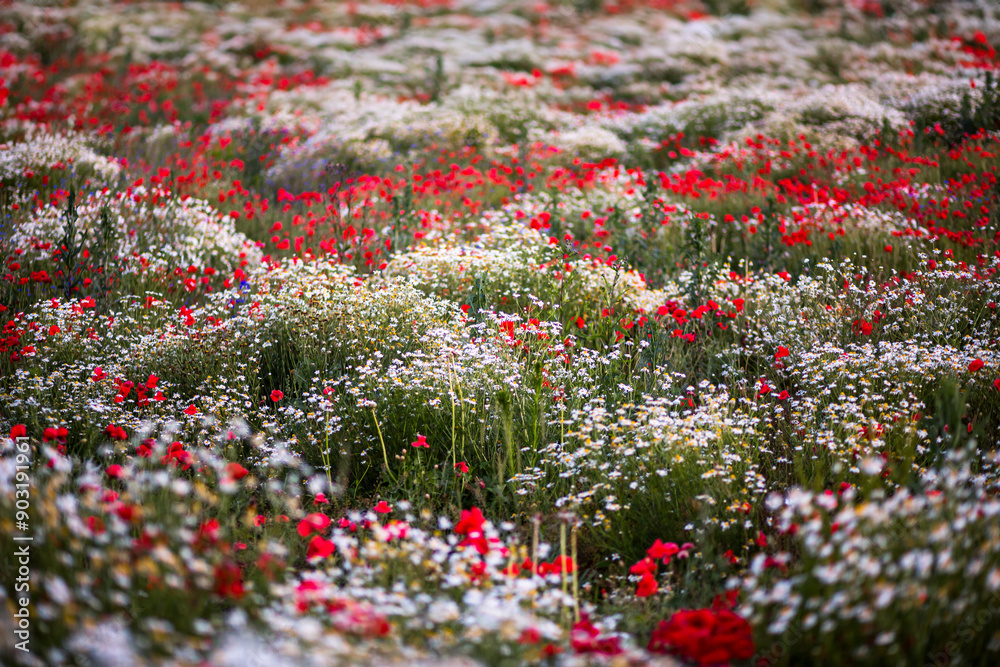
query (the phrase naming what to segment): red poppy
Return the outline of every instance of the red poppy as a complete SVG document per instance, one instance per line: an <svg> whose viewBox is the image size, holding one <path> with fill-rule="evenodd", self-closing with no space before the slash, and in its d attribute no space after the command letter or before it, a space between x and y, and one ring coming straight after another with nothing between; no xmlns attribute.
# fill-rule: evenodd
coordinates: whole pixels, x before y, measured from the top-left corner
<svg viewBox="0 0 1000 667"><path fill-rule="evenodd" d="M543 646L541 650L541 656L546 659L553 657L562 653L563 649L559 646L555 644L550 643Z"/></svg>
<svg viewBox="0 0 1000 667"><path fill-rule="evenodd" d="M282 400L284 396L282 391L276 389L271 392L270 397L273 402L278 402Z"/></svg>
<svg viewBox="0 0 1000 667"><path fill-rule="evenodd" d="M655 573L658 567L656 561L647 556L640 561L631 566L630 571L631 574L637 574Z"/></svg>
<svg viewBox="0 0 1000 667"><path fill-rule="evenodd" d="M237 564L231 561L228 561L217 566L214 572L215 580L214 593L219 596L224 598L229 597L236 599L241 599L245 591L242 579L242 572Z"/></svg>
<svg viewBox="0 0 1000 667"><path fill-rule="evenodd" d="M486 519L479 508L474 507L470 510L463 510L459 521L454 528L455 533L461 535L467 535L473 532L481 531Z"/></svg>
<svg viewBox="0 0 1000 667"><path fill-rule="evenodd" d="M55 440L63 444L67 443L68 431L65 427L54 428L50 427L45 429L43 432L43 442L47 442Z"/></svg>
<svg viewBox="0 0 1000 667"><path fill-rule="evenodd" d="M600 637L600 632L585 615L572 628L570 635L572 649L578 653L595 653L608 656L620 655L623 651L618 637Z"/></svg>
<svg viewBox="0 0 1000 667"><path fill-rule="evenodd" d="M698 610L684 610L677 612L667 621L662 621L653 633L647 648L650 653L669 653L699 665L712 665L727 664L733 661L750 659L754 651L751 628L745 620L726 609L716 610L702 609Z"/></svg>
<svg viewBox="0 0 1000 667"><path fill-rule="evenodd" d="M523 630L518 640L518 644L534 644L539 642L542 638L541 633L536 628L530 627Z"/></svg>
<svg viewBox="0 0 1000 667"><path fill-rule="evenodd" d="M331 522L329 517L321 513L312 513L300 521L297 526L297 531L300 536L305 537L314 532L327 528Z"/></svg>
<svg viewBox="0 0 1000 667"><path fill-rule="evenodd" d="M200 550L218 541L220 533L221 527L217 519L210 519L199 525L196 535L194 539L194 543Z"/></svg>
<svg viewBox="0 0 1000 667"><path fill-rule="evenodd" d="M153 447L155 443L153 439L150 438L143 441L137 448L137 455L143 458L150 458L152 455Z"/></svg>
<svg viewBox="0 0 1000 667"><path fill-rule="evenodd" d="M87 520L88 529L95 535L99 535L104 533L106 529L103 521L100 517L94 516L90 516Z"/></svg>
<svg viewBox="0 0 1000 667"><path fill-rule="evenodd" d="M648 597L656 593L659 589L658 584L654 576L649 571L643 572L643 574L636 590L636 596L641 598Z"/></svg>
<svg viewBox="0 0 1000 667"><path fill-rule="evenodd" d="M321 559L331 556L335 551L335 546L333 542L317 535L309 542L307 553L307 560Z"/></svg>
<svg viewBox="0 0 1000 667"><path fill-rule="evenodd" d="M501 573L507 576L511 577L515 577L519 575L521 571L520 566L516 563L510 563L507 567L501 570Z"/></svg>
<svg viewBox="0 0 1000 667"><path fill-rule="evenodd" d="M242 479L248 475L248 470L240 464L236 462L230 462L225 469L227 476L237 481Z"/></svg>
<svg viewBox="0 0 1000 667"><path fill-rule="evenodd" d="M392 511L391 507L385 500L381 501L373 508L375 512L382 514L386 514Z"/></svg>
<svg viewBox="0 0 1000 667"><path fill-rule="evenodd" d="M295 593L296 604L299 611L304 613L313 604L322 600L321 592L322 592L324 585L319 582L311 580L306 580L297 586Z"/></svg>
<svg viewBox="0 0 1000 667"><path fill-rule="evenodd" d="M426 440L426 436L418 434L417 441L411 442L411 446L415 448L429 448L429 445Z"/></svg>
<svg viewBox="0 0 1000 667"><path fill-rule="evenodd" d="M984 366L984 362L980 359L976 358L968 365L968 370L970 373L974 373L980 369Z"/></svg>
<svg viewBox="0 0 1000 667"><path fill-rule="evenodd" d="M544 576L550 574L562 575L563 573L570 574L577 569L572 557L559 555L555 558L552 563L543 563L539 565L538 572Z"/></svg>
<svg viewBox="0 0 1000 667"><path fill-rule="evenodd" d="M176 465L180 464L182 470L187 470L193 461L193 457L190 452L185 451L183 443L174 441L169 447L166 455L161 458L161 464L165 465L169 463Z"/></svg>
<svg viewBox="0 0 1000 667"><path fill-rule="evenodd" d="M731 611L735 609L739 596L739 591L735 589L730 589L723 595L716 595L712 604L712 610L717 612L722 609L730 610Z"/></svg>
<svg viewBox="0 0 1000 667"><path fill-rule="evenodd" d="M680 552L680 548L674 543L664 543L658 538L651 547L647 551L647 555L651 558L655 560L663 559L664 563L668 564L672 556L676 555Z"/></svg>

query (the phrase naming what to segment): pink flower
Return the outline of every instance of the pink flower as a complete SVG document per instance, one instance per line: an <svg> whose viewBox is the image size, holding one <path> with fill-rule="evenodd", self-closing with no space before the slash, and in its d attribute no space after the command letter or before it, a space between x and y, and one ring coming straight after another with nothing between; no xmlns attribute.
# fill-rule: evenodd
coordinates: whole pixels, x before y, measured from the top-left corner
<svg viewBox="0 0 1000 667"><path fill-rule="evenodd" d="M426 436L418 434L417 441L411 442L411 446L417 448L429 448L429 445L426 440Z"/></svg>
<svg viewBox="0 0 1000 667"><path fill-rule="evenodd" d="M119 479L123 476L124 472L122 466L118 464L113 464L107 468L106 473L110 478L115 479Z"/></svg>

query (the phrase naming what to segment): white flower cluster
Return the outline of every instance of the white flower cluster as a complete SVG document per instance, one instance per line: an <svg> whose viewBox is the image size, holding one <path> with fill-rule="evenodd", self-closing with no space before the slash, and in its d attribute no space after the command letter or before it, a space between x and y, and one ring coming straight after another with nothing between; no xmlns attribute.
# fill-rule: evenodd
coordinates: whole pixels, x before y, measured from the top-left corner
<svg viewBox="0 0 1000 667"><path fill-rule="evenodd" d="M117 161L99 154L92 148L84 135L40 132L36 131L23 141L0 145L0 180L16 182L27 177L47 175L59 182L63 179L62 173L80 178L95 177L105 182L114 180L122 170Z"/></svg>
<svg viewBox="0 0 1000 667"><path fill-rule="evenodd" d="M929 647L948 645L951 659L996 651L996 639L984 614L994 614L1000 589L1000 530L996 527L1000 506L989 489L997 461L986 462L992 474L976 474L966 452L958 452L944 469L926 474L920 491L901 489L889 497L876 492L866 497L853 487L839 493L816 493L799 489L768 498L768 508L775 513L777 529L787 537L787 546L773 553L761 552L753 559L748 576L738 583L746 596L741 612L774 638L760 647L761 655L789 650L802 657L823 652L847 659L880 659L886 664L904 664L915 655L925 656ZM821 649L821 636L848 632L859 640L850 645ZM906 619L921 626L921 644L910 646L898 633ZM870 474L878 474L883 466L875 464Z"/></svg>
<svg viewBox="0 0 1000 667"><path fill-rule="evenodd" d="M160 273L182 267L213 268L228 273L245 261L248 265L258 263L261 255L257 245L235 229L233 221L202 200L138 186L125 191L112 192L107 189L90 194L76 205L75 243L81 246L92 246L105 234L101 228L103 215L110 221L109 257L124 274ZM10 241L18 247L28 249L27 256L49 257L66 236L68 220L63 206L48 204L31 213L31 218L17 225Z"/></svg>

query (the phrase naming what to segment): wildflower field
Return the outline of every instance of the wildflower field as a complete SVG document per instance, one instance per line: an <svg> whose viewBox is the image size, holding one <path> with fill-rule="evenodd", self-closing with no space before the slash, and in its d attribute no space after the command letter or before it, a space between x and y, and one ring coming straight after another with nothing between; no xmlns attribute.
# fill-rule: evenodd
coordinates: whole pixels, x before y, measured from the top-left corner
<svg viewBox="0 0 1000 667"><path fill-rule="evenodd" d="M102 666L545 665L1000 665L1000 4L993 0L299 0L184 3L51 0L0 4L0 665Z"/></svg>

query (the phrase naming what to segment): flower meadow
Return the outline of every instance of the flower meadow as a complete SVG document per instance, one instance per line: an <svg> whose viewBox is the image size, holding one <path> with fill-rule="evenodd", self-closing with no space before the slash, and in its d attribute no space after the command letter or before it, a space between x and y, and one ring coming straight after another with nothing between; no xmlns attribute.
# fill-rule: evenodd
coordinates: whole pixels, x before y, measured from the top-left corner
<svg viewBox="0 0 1000 667"><path fill-rule="evenodd" d="M990 0L413 0L159 3L83 0L0 4L0 664L29 666L232 665L997 665L1000 650L1000 5Z"/></svg>

